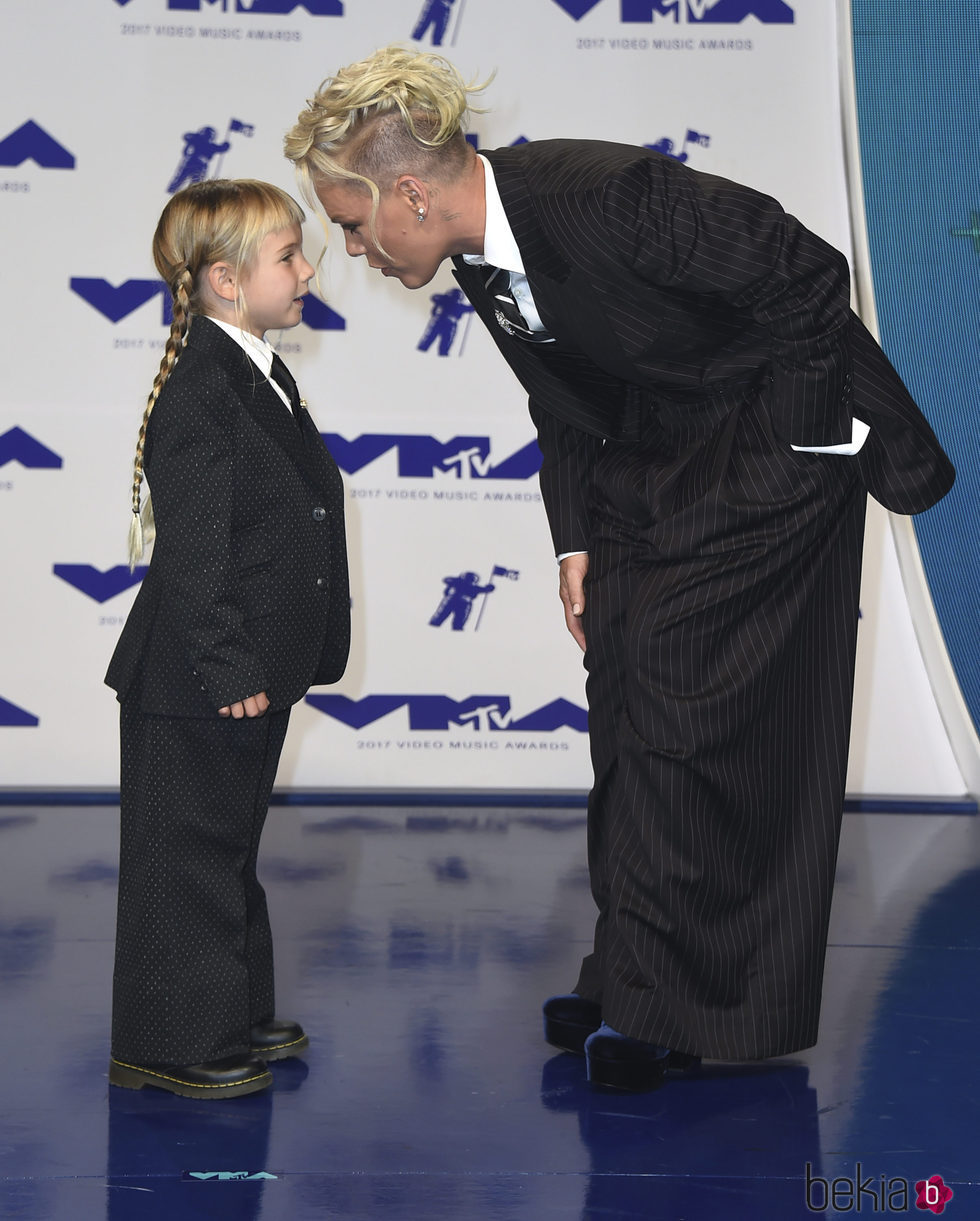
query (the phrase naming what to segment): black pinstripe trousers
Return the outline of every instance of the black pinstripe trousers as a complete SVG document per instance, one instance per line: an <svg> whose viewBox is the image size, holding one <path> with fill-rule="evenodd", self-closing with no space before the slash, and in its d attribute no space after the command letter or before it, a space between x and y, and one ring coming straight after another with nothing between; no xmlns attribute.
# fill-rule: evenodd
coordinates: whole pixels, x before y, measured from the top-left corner
<svg viewBox="0 0 980 1221"><path fill-rule="evenodd" d="M602 1002L604 1020L622 1033L689 1053L739 1059L786 1054L815 1042L846 771L866 496L851 458L795 453L774 438L764 402L756 399L719 418L693 409L652 415L640 444L606 443L597 471L585 618L590 736L595 778L589 812L590 873L598 914L594 952L585 959L576 992Z"/></svg>
<svg viewBox="0 0 980 1221"><path fill-rule="evenodd" d="M112 1022L112 1055L127 1063L194 1064L250 1050L249 1026L274 1016L272 941L264 891L256 875L257 852L289 717L289 709L249 720L178 718L143 714L136 699L121 704L121 838Z"/></svg>

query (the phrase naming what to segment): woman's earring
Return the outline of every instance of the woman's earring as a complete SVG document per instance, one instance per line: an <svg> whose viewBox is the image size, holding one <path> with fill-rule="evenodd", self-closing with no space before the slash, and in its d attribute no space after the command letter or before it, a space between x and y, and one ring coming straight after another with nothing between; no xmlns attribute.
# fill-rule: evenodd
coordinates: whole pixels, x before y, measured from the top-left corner
<svg viewBox="0 0 980 1221"><path fill-rule="evenodd" d="M425 218L425 210L422 208L418 208L417 218L420 223L424 222Z"/></svg>

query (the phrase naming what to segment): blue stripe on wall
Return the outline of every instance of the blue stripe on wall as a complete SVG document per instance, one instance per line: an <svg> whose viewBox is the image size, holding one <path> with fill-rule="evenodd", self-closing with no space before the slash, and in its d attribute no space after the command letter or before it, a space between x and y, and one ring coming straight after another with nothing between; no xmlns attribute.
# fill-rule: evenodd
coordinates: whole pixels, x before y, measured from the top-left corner
<svg viewBox="0 0 980 1221"><path fill-rule="evenodd" d="M980 503L980 111L978 80L980 10L975 4L942 2L917 4L904 0L852 0L857 107L872 276L882 345L905 380L957 466L956 487L937 507L913 519L918 545L947 648L975 727L980 731L980 632L978 628L980 553L977 522Z"/></svg>

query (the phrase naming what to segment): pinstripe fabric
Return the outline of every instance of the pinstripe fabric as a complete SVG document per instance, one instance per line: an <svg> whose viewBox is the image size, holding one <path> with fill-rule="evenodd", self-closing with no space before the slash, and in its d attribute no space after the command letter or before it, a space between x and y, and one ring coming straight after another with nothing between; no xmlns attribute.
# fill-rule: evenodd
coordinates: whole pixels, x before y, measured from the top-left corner
<svg viewBox="0 0 980 1221"><path fill-rule="evenodd" d="M600 142L555 140L487 152L542 320L559 343L521 348L496 326L477 271L456 259L456 276L529 395L532 417L553 419L543 440L545 480L577 520L584 520L580 440L560 439L559 423L598 438L635 438L638 418L651 408L682 409L691 403L730 409L761 388L768 394L774 431L782 441L799 445L833 445L847 438L852 414L871 424L873 430L856 463L867 490L887 508L904 513L926 510L952 486L953 469L923 416L888 361L849 308L848 270L843 256L784 212L775 201L740 185L694 171L650 150ZM551 513L554 534L568 526L560 514ZM562 537L560 551L585 545Z"/></svg>
<svg viewBox="0 0 980 1221"><path fill-rule="evenodd" d="M596 781L589 816L590 872L599 913L595 954L586 960L576 991L602 1000L605 1021L634 1037L702 1055L741 1058L783 1054L815 1041L823 959L845 777L865 497L847 460L788 454L774 444L766 412L758 401L711 425L695 444L674 445L660 422L652 423L646 444L609 444L598 465L585 620L591 744Z"/></svg>
<svg viewBox="0 0 980 1221"><path fill-rule="evenodd" d="M527 393L543 456L541 484L556 551L589 550L585 623L593 784L589 815L589 872L599 912L594 952L585 959L576 992L602 1002L604 1019L623 1034L693 1054L740 1059L785 1054L814 1042L846 770L866 490L897 511L920 511L946 493L954 474L933 433L883 355L850 311L846 262L766 196L641 149L596 142L550 141L487 153L543 324L557 343L528 346L497 328L477 273L457 259L456 274ZM849 438L852 415L868 420L873 430L859 460L794 452L789 445L832 445Z"/></svg>

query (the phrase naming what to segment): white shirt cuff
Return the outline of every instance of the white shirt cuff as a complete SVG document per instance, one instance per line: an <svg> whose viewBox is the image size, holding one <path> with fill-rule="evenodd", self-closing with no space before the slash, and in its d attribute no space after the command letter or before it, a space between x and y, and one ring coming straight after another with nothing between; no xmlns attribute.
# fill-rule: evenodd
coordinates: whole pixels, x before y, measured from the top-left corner
<svg viewBox="0 0 980 1221"><path fill-rule="evenodd" d="M858 453L864 444L870 432L870 427L864 422L854 417L852 421L852 434L851 441L827 447L809 447L790 445L795 452L821 453L853 456Z"/></svg>

